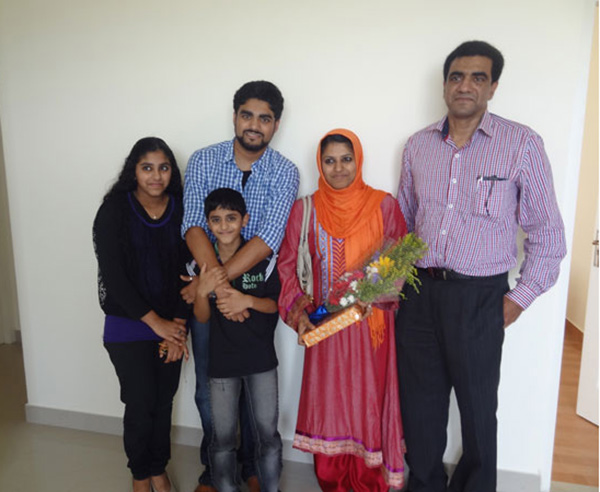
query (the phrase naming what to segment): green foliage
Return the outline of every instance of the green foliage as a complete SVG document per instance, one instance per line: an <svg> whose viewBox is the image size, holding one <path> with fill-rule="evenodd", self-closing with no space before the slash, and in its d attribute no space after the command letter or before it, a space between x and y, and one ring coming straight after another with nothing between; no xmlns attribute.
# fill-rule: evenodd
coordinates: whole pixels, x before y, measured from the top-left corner
<svg viewBox="0 0 600 492"><path fill-rule="evenodd" d="M357 296L362 302L370 303L375 302L385 296L395 296L401 293L403 281L411 286L418 292L420 283L414 264L425 255L428 248L426 243L413 233L409 233L400 241L382 253L378 260L369 264L366 268L366 276L358 282L357 291Z"/></svg>
<svg viewBox="0 0 600 492"><path fill-rule="evenodd" d="M339 280L335 282L327 299L326 306L329 312L335 312L354 303L358 300L368 304L375 302L395 301L398 295L403 297L402 288L405 283L413 287L417 293L420 284L414 264L424 255L428 248L426 243L413 233L409 233L403 238L380 253L374 255L366 266L361 270L346 273Z"/></svg>

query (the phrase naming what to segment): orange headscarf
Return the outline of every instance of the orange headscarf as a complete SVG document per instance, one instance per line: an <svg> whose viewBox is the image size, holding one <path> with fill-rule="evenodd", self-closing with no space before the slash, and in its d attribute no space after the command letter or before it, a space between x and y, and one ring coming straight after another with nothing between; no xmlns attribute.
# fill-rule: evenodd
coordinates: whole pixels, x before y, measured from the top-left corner
<svg viewBox="0 0 600 492"><path fill-rule="evenodd" d="M346 267L348 271L361 267L363 261L381 245L383 238L383 219L380 205L386 193L380 190L376 190L367 185L362 178L363 152L361 142L354 133L346 129L333 129L325 135L319 144L317 151L317 159L319 174L318 188L313 197L318 222L332 237L344 239ZM349 139L352 143L356 167L356 175L354 181L346 188L337 190L330 186L323 175L321 157L323 139L328 136L333 134L341 135ZM369 320L372 341L374 347L378 347L383 339L384 329L384 321L383 312L378 309L374 308Z"/></svg>

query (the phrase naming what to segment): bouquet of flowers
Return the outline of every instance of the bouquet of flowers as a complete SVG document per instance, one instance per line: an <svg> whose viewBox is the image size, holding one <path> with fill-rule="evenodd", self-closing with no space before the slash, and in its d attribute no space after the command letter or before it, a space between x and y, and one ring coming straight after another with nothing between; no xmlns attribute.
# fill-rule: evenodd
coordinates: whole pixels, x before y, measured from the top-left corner
<svg viewBox="0 0 600 492"><path fill-rule="evenodd" d="M308 316L313 325L319 323L315 329L305 334L303 339L307 346L311 346L362 318L363 310L356 303L368 304L395 301L399 296L403 296L402 289L405 283L412 286L417 292L420 282L417 276L417 271L414 265L427 251L427 245L422 239L411 232L391 245L386 244L367 260L361 269L346 273L333 283L331 290L325 302Z"/></svg>

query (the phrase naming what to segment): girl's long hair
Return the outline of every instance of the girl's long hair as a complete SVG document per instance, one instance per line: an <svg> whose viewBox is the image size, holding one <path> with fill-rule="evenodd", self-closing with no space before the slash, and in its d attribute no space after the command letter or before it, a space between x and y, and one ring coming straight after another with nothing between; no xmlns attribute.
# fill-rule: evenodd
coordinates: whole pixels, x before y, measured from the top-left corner
<svg viewBox="0 0 600 492"><path fill-rule="evenodd" d="M136 167L143 156L149 152L162 151L165 155L171 165L171 178L168 186L165 191L181 200L183 193L181 174L172 150L169 147L163 140L157 137L146 137L137 141L134 145L126 159L123 167L116 181L111 187L104 197L103 201L118 194L133 191L137 188L137 183L135 175Z"/></svg>

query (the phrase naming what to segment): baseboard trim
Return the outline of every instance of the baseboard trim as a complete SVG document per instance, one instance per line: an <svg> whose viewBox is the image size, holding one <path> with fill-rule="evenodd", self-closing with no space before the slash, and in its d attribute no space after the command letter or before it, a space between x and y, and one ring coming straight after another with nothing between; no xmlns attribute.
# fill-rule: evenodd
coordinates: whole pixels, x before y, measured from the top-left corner
<svg viewBox="0 0 600 492"><path fill-rule="evenodd" d="M499 469L497 472L497 492L513 492L517 491L522 492L549 492L541 490L541 481L539 476L520 472ZM451 476L456 466L455 464L445 464L445 468L448 476Z"/></svg>
<svg viewBox="0 0 600 492"><path fill-rule="evenodd" d="M122 418L103 415L72 411L32 405L28 403L25 406L26 421L30 423L60 427L78 430L102 433L113 435L122 435Z"/></svg>
<svg viewBox="0 0 600 492"><path fill-rule="evenodd" d="M122 418L116 417L65 410L26 404L25 411L27 422L35 424L47 425L85 431L116 435L122 435ZM540 486L540 476L507 470L498 470L498 492L542 492ZM202 430L198 428L174 425L172 429L171 439L173 444L196 447L200 444L203 435ZM304 463L312 467L312 455L292 448L292 441L288 439L283 439L283 459L290 462ZM450 475L456 465L448 464L447 469Z"/></svg>
<svg viewBox="0 0 600 492"><path fill-rule="evenodd" d="M26 404L25 409L26 421L30 423L53 426L85 431L102 433L112 435L122 435L122 418L110 416L65 410ZM196 447L200 445L204 432L199 428L175 425L172 426L171 439L173 444ZM313 464L312 455L292 448L292 440L284 439L283 459L290 461Z"/></svg>

